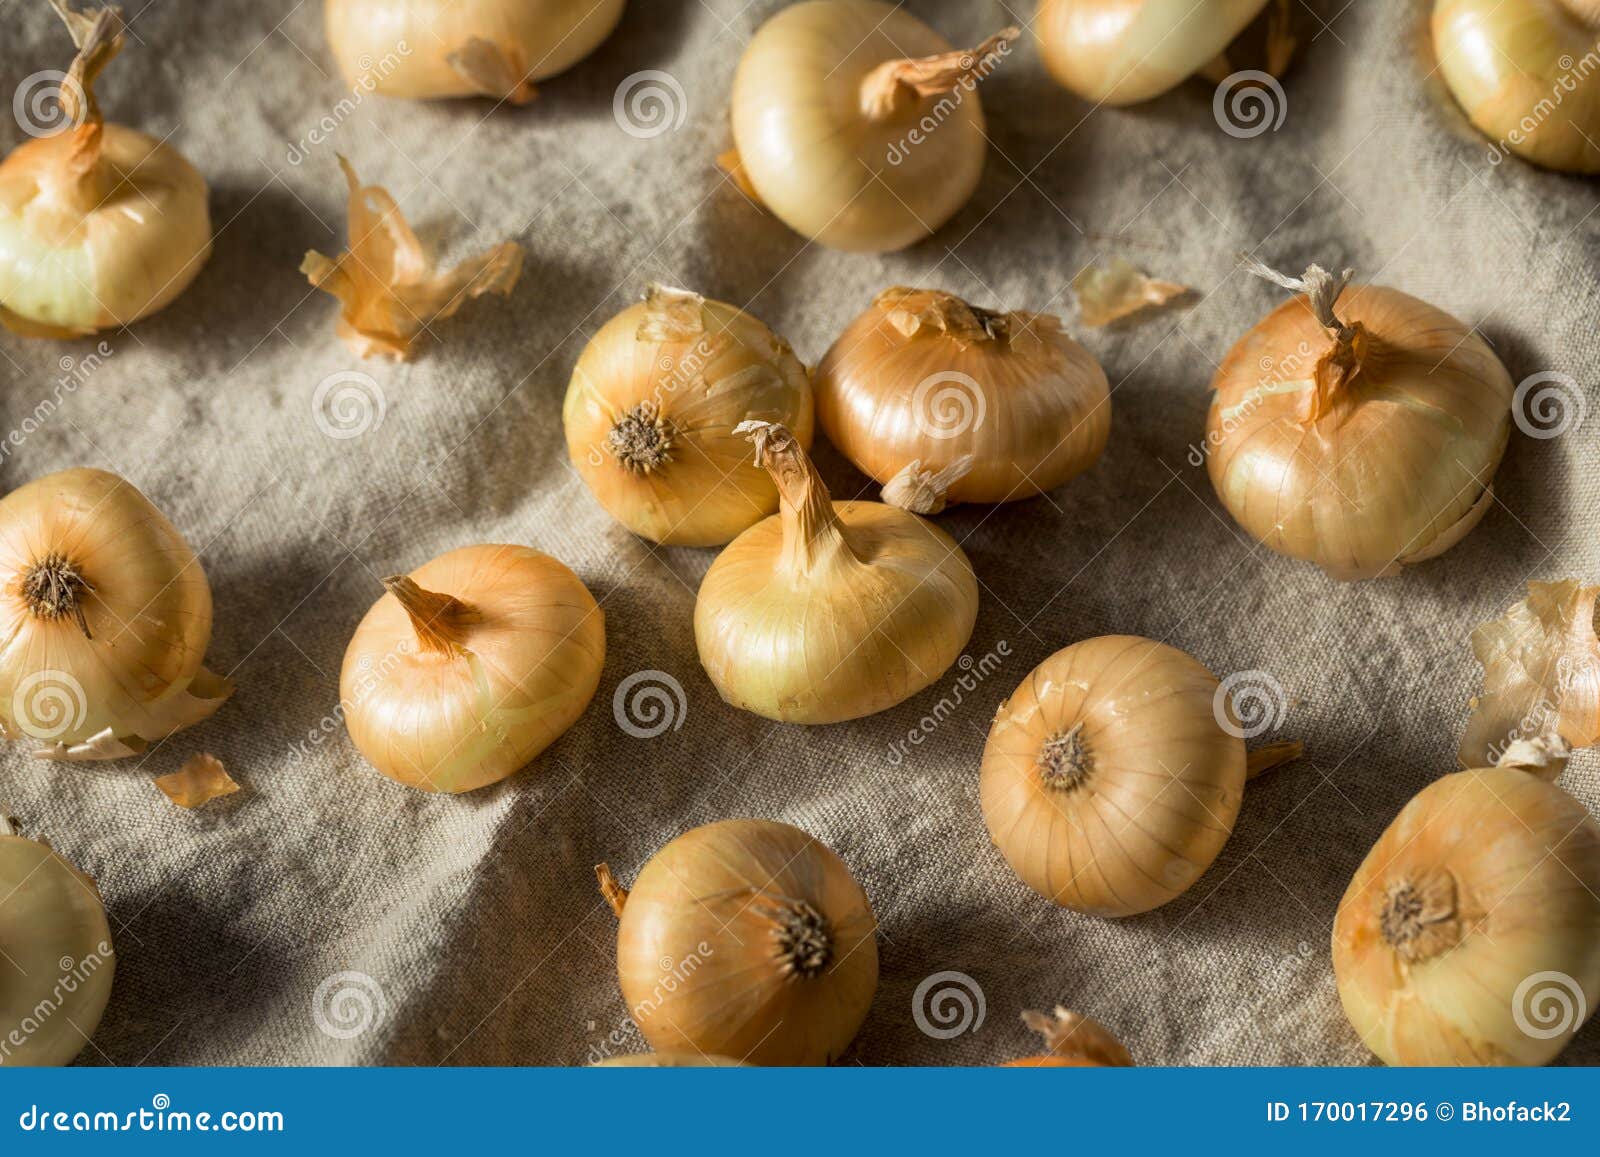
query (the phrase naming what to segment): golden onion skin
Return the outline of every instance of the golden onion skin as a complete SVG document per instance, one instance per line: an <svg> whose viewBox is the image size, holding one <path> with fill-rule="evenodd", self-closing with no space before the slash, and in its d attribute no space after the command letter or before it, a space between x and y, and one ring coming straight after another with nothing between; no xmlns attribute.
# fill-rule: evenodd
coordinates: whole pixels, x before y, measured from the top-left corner
<svg viewBox="0 0 1600 1157"><path fill-rule="evenodd" d="M790 228L829 247L858 253L900 250L933 233L966 204L978 186L986 155L985 124L978 93L966 91L923 141L908 144L909 135L941 99L925 96L886 120L874 121L862 113L860 93L868 74L888 61L949 53L952 45L904 9L874 0L807 0L782 9L759 29L744 52L735 77L731 102L734 141L746 175L766 206Z"/></svg>
<svg viewBox="0 0 1600 1157"><path fill-rule="evenodd" d="M695 1052L731 1058L754 1065L822 1065L838 1059L855 1036L872 1000L878 978L875 920L865 894L837 855L807 833L787 824L762 820L728 820L693 829L662 848L641 871L621 911L617 953L623 999L652 1048L659 1053ZM787 972L782 939L791 920L808 913L821 918L826 947L822 964L797 972Z"/></svg>
<svg viewBox="0 0 1600 1157"><path fill-rule="evenodd" d="M607 322L585 347L573 370L562 413L570 461L600 504L633 533L664 545L707 546L722 545L778 508L777 488L765 472L749 468L749 444L731 431L741 420L755 419L784 423L806 447L813 438L814 408L809 376L786 342L753 316L723 302L701 300L704 332L666 340L638 336L651 317L651 302L632 305ZM646 472L630 468L608 446L613 429L641 404L652 405L671 430L670 459Z"/></svg>
<svg viewBox="0 0 1600 1157"><path fill-rule="evenodd" d="M1264 8L1268 0L1041 0L1034 25L1047 68L1058 82L1082 98L1097 104L1125 105L1151 99L1177 86L1217 57Z"/></svg>
<svg viewBox="0 0 1600 1157"><path fill-rule="evenodd" d="M1365 858L1344 895L1332 931L1332 961L1345 1013L1368 1048L1390 1065L1540 1065L1556 1057L1582 1025L1574 1009L1595 1010L1600 988L1600 827L1570 795L1523 769L1504 767L1458 772L1433 782L1406 805Z"/></svg>
<svg viewBox="0 0 1600 1157"><path fill-rule="evenodd" d="M830 441L864 473L885 484L916 460L923 470L938 470L971 455L973 467L949 486L946 497L953 502L995 503L1028 498L1061 485L1096 463L1106 444L1112 419L1109 385L1101 365L1050 316L977 312L950 294L896 289L882 293L874 305L849 325L825 355L814 374L818 421ZM942 323L906 322L906 313L928 301Z"/></svg>
<svg viewBox="0 0 1600 1157"><path fill-rule="evenodd" d="M376 769L397 782L426 791L461 793L499 782L525 766L580 718L598 687L605 651L604 616L579 577L557 560L525 546L480 544L448 552L410 573L416 586L462 600L482 618L462 628L458 647L442 652L421 645L410 616L393 592L379 599L360 623L347 649L340 678L341 705L353 743Z"/></svg>
<svg viewBox="0 0 1600 1157"><path fill-rule="evenodd" d="M594 51L614 30L622 16L626 0L325 0L324 21L329 46L346 81L391 98L422 99L490 96L520 103L534 96L526 82L542 80L565 71ZM447 58L476 39L496 47L512 76L523 82L511 93L491 93L452 66Z"/></svg>
<svg viewBox="0 0 1600 1157"><path fill-rule="evenodd" d="M1441 76L1474 125L1493 142L1497 162L1499 150L1508 150L1540 166L1575 173L1600 173L1600 5L1591 0L1437 0L1432 11L1432 35Z"/></svg>
<svg viewBox="0 0 1600 1157"><path fill-rule="evenodd" d="M1316 563L1336 579L1359 579L1394 573L1402 565L1435 557L1464 537L1493 503L1489 485L1509 440L1514 387L1508 372L1484 341L1457 319L1408 294L1381 286L1359 286L1338 297L1338 318L1365 331L1366 348L1359 371L1322 415L1306 417L1322 355L1334 343L1301 296L1285 301L1235 343L1215 376L1207 429L1208 471L1222 504L1250 535L1280 554Z"/></svg>
<svg viewBox="0 0 1600 1157"><path fill-rule="evenodd" d="M1085 640L1055 653L1031 672L996 714L983 755L979 794L985 821L997 847L1023 882L1054 903L1091 915L1121 917L1149 911L1178 897L1206 871L1228 839L1241 804L1246 777L1245 742L1224 730L1215 716L1218 681L1196 659L1170 646L1138 636L1105 636Z"/></svg>
<svg viewBox="0 0 1600 1157"><path fill-rule="evenodd" d="M7 954L0 975L0 1066L59 1066L71 1063L95 1032L110 998L116 961L108 921L94 882L43 843L12 835L9 821L0 816L0 947Z"/></svg>

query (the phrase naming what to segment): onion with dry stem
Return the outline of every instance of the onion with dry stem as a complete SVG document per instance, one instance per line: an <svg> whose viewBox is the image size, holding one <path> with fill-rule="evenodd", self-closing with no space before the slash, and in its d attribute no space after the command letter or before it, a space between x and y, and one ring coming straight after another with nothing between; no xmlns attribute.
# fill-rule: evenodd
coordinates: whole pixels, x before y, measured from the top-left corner
<svg viewBox="0 0 1600 1157"><path fill-rule="evenodd" d="M978 598L977 580L965 554L954 540L927 521L890 505L868 502L836 503L796 439L782 426L749 421L738 429L756 442L756 463L769 470L780 491L780 513L746 530L720 554L703 579L695 606L695 633L701 664L726 702L778 721L819 724L857 718L892 707L931 684L958 658L974 627Z"/></svg>
<svg viewBox="0 0 1600 1157"><path fill-rule="evenodd" d="M1252 261L1250 271L1303 294L1283 303L1235 343L1214 378L1206 441L1209 475L1224 506L1250 535L1279 553L1316 563L1334 578L1348 580L1394 574L1403 566L1438 556L1463 538L1493 504L1492 480L1509 440L1513 386L1508 372L1481 337L1454 317L1398 290L1369 285L1347 290L1351 270L1336 276L1312 264L1301 279L1288 278Z"/></svg>
<svg viewBox="0 0 1600 1157"><path fill-rule="evenodd" d="M166 306L193 281L211 253L212 236L205 181L192 165L167 142L104 120L93 90L98 75L123 47L125 36L120 8L101 8L81 14L63 0L52 0L80 49L58 92L60 130L25 142L0 162L0 325L28 336L69 337L129 324ZM18 90L19 111L26 92Z"/></svg>
<svg viewBox="0 0 1600 1157"><path fill-rule="evenodd" d="M885 484L884 501L927 515L952 502L1001 502L1030 497L1060 485L1095 464L1109 435L1111 407L1108 381L1098 362L1049 315L982 310L942 291L891 288L847 328L823 358L814 375L819 421L828 437L859 469ZM931 473L939 484L909 485Z"/></svg>
<svg viewBox="0 0 1600 1157"><path fill-rule="evenodd" d="M388 591L365 616L347 647L341 674L341 707L354 744L379 771L402 784L428 791L462 793L503 780L530 762L581 716L598 687L605 649L603 614L579 578L558 560L524 546L476 545L449 551L407 575L384 580Z"/></svg>
<svg viewBox="0 0 1600 1157"><path fill-rule="evenodd" d="M1131 1067L1134 1063L1128 1049L1099 1021L1057 1005L1052 1015L1030 1010L1022 1012L1022 1021L1044 1041L1047 1052L1007 1062L1001 1067Z"/></svg>
<svg viewBox="0 0 1600 1157"><path fill-rule="evenodd" d="M799 233L836 249L871 252L902 249L935 231L967 203L979 183L988 144L976 85L1003 61L1019 32L1010 27L971 50L958 51L905 9L875 0L810 0L785 7L762 26L746 48L735 77L731 105L736 154L723 160L774 214Z"/></svg>
<svg viewBox="0 0 1600 1157"><path fill-rule="evenodd" d="M879 977L874 918L865 894L837 855L803 830L771 820L728 820L696 828L667 844L644 866L630 892L621 888L604 863L595 868L603 891L619 918L617 958L622 994L634 1020L657 1053L704 1053L759 1065L820 1065L837 1059L856 1035L872 999Z"/></svg>
<svg viewBox="0 0 1600 1157"><path fill-rule="evenodd" d="M603 508L635 534L667 545L706 546L723 544L777 509L778 491L770 479L746 466L746 443L733 430L744 420L784 423L806 447L812 439L813 405L809 376L786 342L756 318L733 306L681 290L652 285L643 301L618 313L589 341L574 367L563 409L565 436L573 465Z"/></svg>
<svg viewBox="0 0 1600 1157"><path fill-rule="evenodd" d="M349 84L390 97L414 99L484 97L523 105L537 96L533 82L562 73L595 50L613 32L622 15L626 0L325 0L324 23L329 46Z"/></svg>

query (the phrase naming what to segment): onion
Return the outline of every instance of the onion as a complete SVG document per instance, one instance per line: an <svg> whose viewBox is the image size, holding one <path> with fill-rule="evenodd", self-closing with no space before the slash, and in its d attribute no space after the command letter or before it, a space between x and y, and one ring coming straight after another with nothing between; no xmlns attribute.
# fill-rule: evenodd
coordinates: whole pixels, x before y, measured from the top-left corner
<svg viewBox="0 0 1600 1157"><path fill-rule="evenodd" d="M1030 1010L1022 1012L1022 1021L1043 1039L1048 1052L1007 1062L1001 1067L1131 1067L1134 1061L1127 1049L1104 1024L1058 1005L1052 1015Z"/></svg>

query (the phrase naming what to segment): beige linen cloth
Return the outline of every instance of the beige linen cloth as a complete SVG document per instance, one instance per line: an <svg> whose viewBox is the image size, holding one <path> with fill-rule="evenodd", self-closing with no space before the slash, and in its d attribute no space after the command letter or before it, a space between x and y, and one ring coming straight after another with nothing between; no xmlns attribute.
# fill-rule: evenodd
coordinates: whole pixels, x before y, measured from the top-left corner
<svg viewBox="0 0 1600 1157"><path fill-rule="evenodd" d="M991 1064L1033 1051L1019 1010L1063 1003L1103 1019L1145 1064L1370 1063L1338 1004L1327 947L1334 911L1354 868L1409 796L1449 770L1478 675L1466 634L1520 598L1527 578L1600 577L1596 524L1600 413L1556 439L1514 434L1487 518L1457 549L1396 579L1341 586L1242 537L1188 454L1203 432L1211 373L1230 345L1282 292L1235 269L1240 249L1295 273L1312 259L1422 296L1478 328L1518 379L1551 370L1591 387L1600 368L1600 224L1594 183L1491 160L1426 71L1425 11L1408 3L1295 2L1300 43L1280 127L1245 139L1221 130L1206 80L1131 109L1093 109L1053 85L1027 40L981 89L993 145L977 196L930 241L883 258L823 251L751 206L712 164L729 142L725 105L739 52L779 0L633 0L615 36L527 107L353 99L324 45L319 1L155 0L130 6L131 40L98 90L111 117L172 140L210 181L216 252L194 285L162 314L106 338L111 353L92 366L93 344L0 339L4 429L19 429L64 375L84 378L0 463L5 486L77 464L117 470L143 489L200 552L217 605L209 664L239 684L221 712L136 761L62 767L4 754L0 801L101 883L115 931L118 965L113 1001L83 1061L121 1064L574 1064L644 1048L617 990L614 923L590 871L607 859L627 883L655 849L692 826L731 816L771 817L801 826L838 851L864 887L880 920L881 984L847 1064ZM714 551L652 548L609 519L568 466L560 419L568 372L586 339L651 280L688 287L750 308L813 365L845 324L890 284L944 287L984 305L1055 312L1103 363L1115 388L1112 441L1094 470L1046 498L943 514L983 581L971 660L899 709L834 727L776 726L723 705L696 661L691 619L696 587ZM1268 671L1290 705L1274 736L1305 739L1309 758L1252 785L1230 843L1193 890L1154 914L1111 923L1053 907L1017 881L990 842L978 808L978 762L993 710L1034 664L1076 639L1112 632L1147 634L1191 652L1215 672ZM600 690L582 721L519 777L463 798L431 797L392 784L363 763L337 720L342 649L388 575L472 542L526 542L570 564L605 608L608 652ZM358 361L334 336L335 305L295 271L305 250L339 251L346 209L336 152L388 189L450 260L511 237L528 247L526 272L512 297L471 302L410 365ZM1068 283L1084 265L1118 255L1197 290L1187 303L1104 331L1080 327ZM0 94L71 60L70 40L43 0L0 0ZM151 782L200 750L218 755L246 790L191 814L172 806ZM927 0L908 7L961 45L1034 15L1024 0ZM613 696L635 672L670 675L685 693L663 733L643 739L620 726ZM619 88L646 69L670 76L671 124L655 136L625 132L613 110ZM345 370L371 375L365 403L337 414L322 383ZM866 480L824 444L818 461L836 495L872 494ZM1593 809L1596 759L1583 755L1567 779ZM1591 1024L1563 1059L1600 1060L1600 1030Z"/></svg>

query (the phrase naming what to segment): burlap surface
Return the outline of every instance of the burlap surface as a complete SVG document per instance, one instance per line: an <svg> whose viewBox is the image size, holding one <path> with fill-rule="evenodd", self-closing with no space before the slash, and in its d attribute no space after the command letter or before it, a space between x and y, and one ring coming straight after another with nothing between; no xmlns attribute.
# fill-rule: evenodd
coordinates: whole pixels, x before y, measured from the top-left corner
<svg viewBox="0 0 1600 1157"><path fill-rule="evenodd" d="M747 203L710 163L728 143L725 104L739 51L778 0L634 0L616 36L526 109L348 99L325 46L317 1L157 0L131 8L133 39L100 88L113 117L172 140L211 182L216 252L193 288L162 314L95 346L0 338L4 426L19 430L64 374L84 377L0 464L5 486L79 463L118 470L147 492L200 551L217 603L211 663L240 686L223 711L137 761L65 768L4 755L3 802L102 884L120 960L112 1004L84 1060L104 1063L571 1064L641 1048L616 987L613 922L590 872L604 858L627 880L658 846L691 826L727 816L777 817L815 833L851 865L881 919L882 982L849 1063L990 1064L1031 1050L1018 1010L1067 1002L1116 1027L1141 1063L1363 1063L1371 1059L1342 1018L1329 965L1328 929L1349 875L1412 793L1449 769L1477 673L1465 635L1518 598L1525 579L1595 575L1597 420L1550 440L1515 435L1484 524L1444 558L1392 580L1342 587L1241 537L1189 455L1203 431L1209 376L1231 343L1280 293L1234 270L1241 248L1293 270L1314 259L1421 295L1478 327L1518 379L1545 370L1593 383L1599 363L1595 185L1489 159L1418 63L1428 44L1412 3L1297 5L1302 41L1281 128L1244 140L1221 131L1204 80L1132 110L1092 110L1050 83L1029 44L983 87L993 146L982 188L953 223L911 251L874 259L811 247ZM1106 367L1115 389L1111 446L1095 470L1045 499L943 515L984 584L966 687L957 668L902 708L839 727L776 726L724 706L697 664L690 625L695 589L714 552L651 548L606 517L567 465L559 414L568 371L587 337L653 279L748 306L813 362L877 290L896 282L945 287L984 304L1059 312ZM993 709L1030 668L1067 642L1112 631L1150 635L1192 652L1217 673L1269 671L1291 702L1278 734L1306 740L1310 758L1251 787L1231 843L1195 888L1157 913L1112 924L1054 908L1017 882L989 841L977 807L977 763ZM363 763L336 720L340 655L385 575L479 540L529 543L569 563L605 607L608 653L601 688L584 720L519 778L463 798L435 798L394 786ZM360 363L333 336L335 305L295 272L304 250L341 248L345 209L336 151L389 190L448 257L516 237L530 256L513 298L474 303L411 365ZM1198 291L1188 304L1106 332L1077 327L1068 282L1086 263L1119 254ZM68 38L42 0L0 0L0 93L71 59ZM650 138L620 129L612 101L627 77L654 68L682 87L683 125ZM685 690L675 726L648 740L619 727L612 698L625 677L663 671ZM150 782L200 749L219 755L246 791L191 815L174 808ZM982 994L983 1021L946 1040L919 1029L913 997L928 976L962 972ZM926 0L909 6L954 41L971 44L1032 5ZM370 375L382 400L355 437L313 406L320 382L346 369ZM838 494L864 493L864 478L824 446L821 469ZM351 985L372 1001L362 1032L337 1019L358 1012ZM1592 758L1568 774L1592 806ZM1600 1057L1592 1026L1565 1059ZM938 710L927 742L895 746Z"/></svg>

